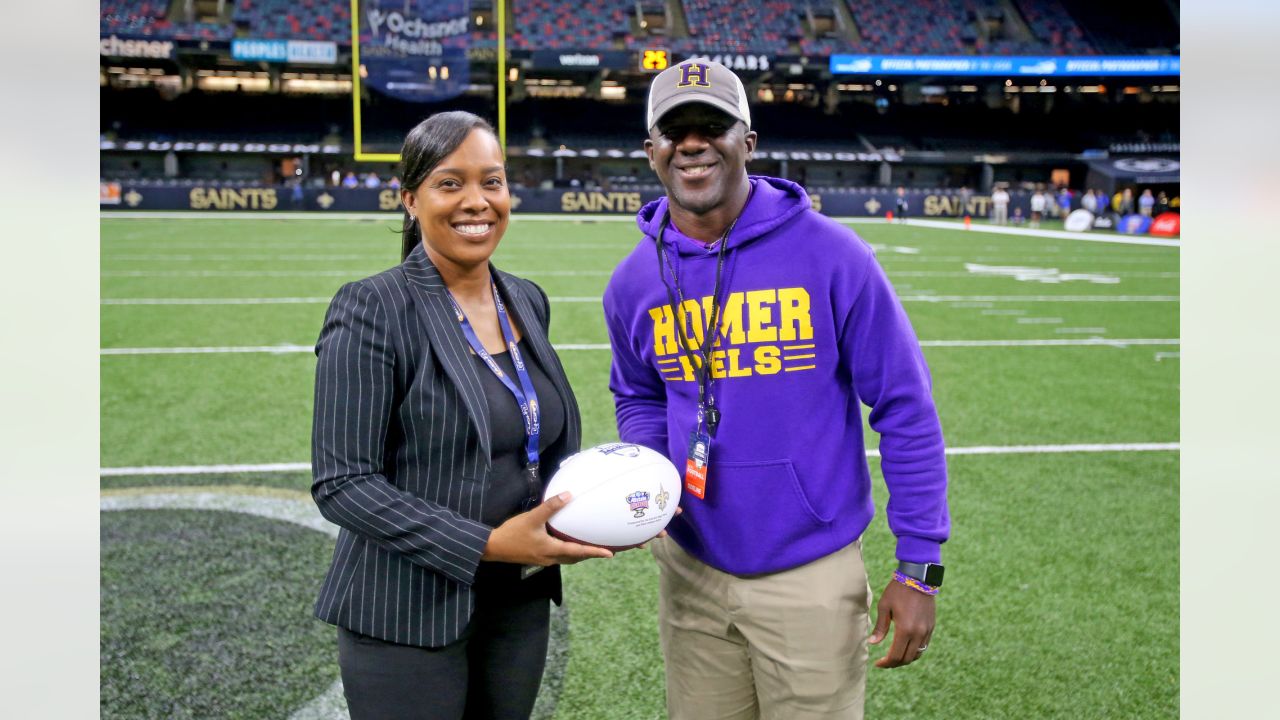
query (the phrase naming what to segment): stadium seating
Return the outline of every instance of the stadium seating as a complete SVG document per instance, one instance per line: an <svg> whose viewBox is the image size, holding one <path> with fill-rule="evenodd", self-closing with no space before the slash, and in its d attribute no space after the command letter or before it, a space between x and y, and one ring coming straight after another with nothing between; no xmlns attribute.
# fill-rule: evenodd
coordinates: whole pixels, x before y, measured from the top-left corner
<svg viewBox="0 0 1280 720"><path fill-rule="evenodd" d="M766 0L756 3L749 3L738 0L682 0L690 31L690 38L675 40L675 50L682 51L715 52L719 51L783 53L787 51L789 43L799 41L803 36L801 21L803 6L789 0Z"/></svg>
<svg viewBox="0 0 1280 720"><path fill-rule="evenodd" d="M172 22L167 16L168 1L162 0L104 0L100 4L100 33L128 36L205 40L229 40L234 34L234 27L225 24L202 22Z"/></svg>
<svg viewBox="0 0 1280 720"><path fill-rule="evenodd" d="M881 0L843 0L855 22L861 41L834 37L812 37L806 30L806 0L669 0L682 4L690 35L656 40L678 53L791 53L819 56L840 52L894 54L1092 54L1098 51L1059 0L920 0L908 4ZM103 34L135 35L185 39L228 40L235 36L276 39L329 40L344 44L350 43L350 3L346 0L234 0L230 23L174 22L169 17L167 0L104 0L100 6L100 29ZM585 0L581 4L547 0L512 0L509 47L516 50L559 49L636 49L653 46L654 38L632 36L635 0ZM1020 14L1032 36L1026 39L988 38L981 30L981 18L1002 16L1011 9ZM492 22L489 27L472 27L471 45L489 48L497 45Z"/></svg>
<svg viewBox="0 0 1280 720"><path fill-rule="evenodd" d="M511 47L518 49L571 49L576 48L611 49L616 41L624 46L631 38L631 13L634 9L634 0L586 0L580 3L566 3L549 0L521 0L512 4L514 27L511 36Z"/></svg>
<svg viewBox="0 0 1280 720"><path fill-rule="evenodd" d="M343 0L237 0L233 14L234 23L252 37L273 39L328 40L344 43L350 43L350 3Z"/></svg>
<svg viewBox="0 0 1280 720"><path fill-rule="evenodd" d="M100 30L101 34L144 35L163 35L169 31L171 24L167 19L166 3L161 0L103 0L100 4Z"/></svg>
<svg viewBox="0 0 1280 720"><path fill-rule="evenodd" d="M1080 27L1058 0L1014 0L1033 34L1055 54L1095 54L1095 50L1085 38Z"/></svg>

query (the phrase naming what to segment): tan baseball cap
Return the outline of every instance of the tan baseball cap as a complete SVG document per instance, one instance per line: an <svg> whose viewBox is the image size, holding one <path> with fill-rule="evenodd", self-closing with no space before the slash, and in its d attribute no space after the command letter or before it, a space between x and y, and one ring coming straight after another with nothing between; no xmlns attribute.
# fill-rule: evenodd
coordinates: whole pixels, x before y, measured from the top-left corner
<svg viewBox="0 0 1280 720"><path fill-rule="evenodd" d="M691 59L670 67L656 76L651 85L648 99L646 127L651 131L663 115L681 105L692 102L701 102L712 106L743 122L750 128L751 123L746 90L737 75L720 63L702 59Z"/></svg>

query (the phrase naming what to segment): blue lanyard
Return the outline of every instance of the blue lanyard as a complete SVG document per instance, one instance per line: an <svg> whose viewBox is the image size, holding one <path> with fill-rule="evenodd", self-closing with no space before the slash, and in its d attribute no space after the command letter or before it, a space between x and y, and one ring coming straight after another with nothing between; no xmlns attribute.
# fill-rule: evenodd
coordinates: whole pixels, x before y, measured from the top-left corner
<svg viewBox="0 0 1280 720"><path fill-rule="evenodd" d="M520 386L516 386L482 344L458 303L451 293L447 293L461 326L463 332L471 347L495 375L514 396L520 408L525 426L528 467L536 472L539 460L540 415L536 392L517 345L504 304L492 279L491 287L502 332L516 370Z"/></svg>

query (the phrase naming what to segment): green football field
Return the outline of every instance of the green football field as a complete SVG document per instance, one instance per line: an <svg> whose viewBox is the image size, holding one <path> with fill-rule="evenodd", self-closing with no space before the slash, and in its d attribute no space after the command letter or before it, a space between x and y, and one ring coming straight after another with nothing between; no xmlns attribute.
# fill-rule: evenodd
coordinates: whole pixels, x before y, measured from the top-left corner
<svg viewBox="0 0 1280 720"><path fill-rule="evenodd" d="M1178 715L1179 248L874 223L851 226L875 247L924 345L949 450L952 539L942 548L948 582L939 597L937 629L927 658L903 670L869 670L867 717L972 718L1064 718L1172 717ZM340 285L385 269L398 261L397 219L106 218L101 222L102 717L342 717L333 630L309 614L332 549L332 531L315 524L307 489L315 342L328 301ZM555 614L552 651L536 715L563 719L664 718L663 672L656 627L656 567L646 550L566 568L566 604ZM515 218L494 261L500 268L537 281L552 299L552 335L582 406L585 446L617 438L607 380L610 357L599 299L613 267L640 238L632 222ZM877 478L879 514L866 535L865 556L877 595L891 575L893 540L882 517L886 492Z"/></svg>

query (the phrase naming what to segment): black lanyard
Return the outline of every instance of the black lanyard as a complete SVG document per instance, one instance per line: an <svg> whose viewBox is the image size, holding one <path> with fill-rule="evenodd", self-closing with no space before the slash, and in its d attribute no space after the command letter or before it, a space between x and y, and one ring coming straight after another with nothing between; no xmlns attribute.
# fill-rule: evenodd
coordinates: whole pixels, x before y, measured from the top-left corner
<svg viewBox="0 0 1280 720"><path fill-rule="evenodd" d="M660 277L667 294L681 350L693 370L698 386L697 431L705 420L709 434L714 436L720 420L720 413L715 406L714 395L710 392L711 364L709 355L719 331L719 317L721 308L720 293L722 276L729 236L741 215L735 218L720 237L710 315L700 345L694 346L685 329L681 314L685 302L677 274L667 259L663 239L671 215L667 211L662 218L656 238ZM701 364L696 363L690 346L695 347ZM671 285L666 282L667 273L671 278Z"/></svg>

